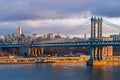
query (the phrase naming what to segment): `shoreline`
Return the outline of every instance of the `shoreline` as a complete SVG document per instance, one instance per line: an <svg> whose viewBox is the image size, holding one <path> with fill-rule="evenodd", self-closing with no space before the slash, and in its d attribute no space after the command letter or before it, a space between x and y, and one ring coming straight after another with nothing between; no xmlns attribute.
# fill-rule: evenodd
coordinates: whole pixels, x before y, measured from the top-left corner
<svg viewBox="0 0 120 80"><path fill-rule="evenodd" d="M0 64L32 64L47 63L78 63L87 62L89 60L89 56L85 56L75 57L57 57L53 56L55 57L43 57L29 58L0 58ZM116 56L114 56L110 58L105 58L107 59L103 61L106 61L107 64L120 64L120 59L118 57L120 57L120 56L117 56L118 60L117 58L117 61L114 57ZM111 60L112 59L114 60Z"/></svg>
<svg viewBox="0 0 120 80"><path fill-rule="evenodd" d="M83 62L84 62L88 60L89 59L88 55L87 57L44 57L30 58L0 58L0 64L30 64L43 63L73 63L78 62L76 63Z"/></svg>

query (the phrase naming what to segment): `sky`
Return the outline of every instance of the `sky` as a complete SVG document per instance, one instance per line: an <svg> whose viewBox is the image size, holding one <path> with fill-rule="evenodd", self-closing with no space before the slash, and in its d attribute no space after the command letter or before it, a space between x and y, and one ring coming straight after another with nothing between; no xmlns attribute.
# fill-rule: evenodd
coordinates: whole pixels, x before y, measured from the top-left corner
<svg viewBox="0 0 120 80"><path fill-rule="evenodd" d="M20 27L21 25L23 33L28 34L36 33L39 34L55 33L67 34L70 33L74 32L74 34L79 34L79 32L81 32L83 28L79 28L78 30L78 27L82 27L78 25L80 25L85 22L85 21L90 20L91 16L97 16L102 17L111 22L120 25L120 0L0 0L0 35L8 34L17 33L17 29L19 25ZM87 34L87 31L83 31L86 32Z"/></svg>

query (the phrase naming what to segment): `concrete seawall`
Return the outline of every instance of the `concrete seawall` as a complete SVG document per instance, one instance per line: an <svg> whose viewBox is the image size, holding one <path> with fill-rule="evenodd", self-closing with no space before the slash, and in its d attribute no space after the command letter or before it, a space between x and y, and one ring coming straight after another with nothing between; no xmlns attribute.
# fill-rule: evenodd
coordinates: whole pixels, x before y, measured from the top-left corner
<svg viewBox="0 0 120 80"><path fill-rule="evenodd" d="M81 62L85 62L89 59L88 55L87 57L44 57L30 58L0 58L0 64L29 64L42 63L70 63Z"/></svg>
<svg viewBox="0 0 120 80"><path fill-rule="evenodd" d="M87 62L88 61L90 57L88 56L73 57L57 57L53 56L55 57L43 57L29 58L0 58L0 64L29 64L44 63L74 63ZM120 60L118 56L117 57L105 58L104 62L105 60L107 64L120 64Z"/></svg>

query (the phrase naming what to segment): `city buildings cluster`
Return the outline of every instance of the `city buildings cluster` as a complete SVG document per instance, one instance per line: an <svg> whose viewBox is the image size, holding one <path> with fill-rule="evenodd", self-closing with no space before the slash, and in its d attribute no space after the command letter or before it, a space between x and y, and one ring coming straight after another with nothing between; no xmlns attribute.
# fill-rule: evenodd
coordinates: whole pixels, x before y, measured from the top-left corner
<svg viewBox="0 0 120 80"><path fill-rule="evenodd" d="M46 35L37 35L36 33L32 33L32 35L24 34L22 32L22 28L19 26L16 32L16 34L9 34L2 36L0 36L0 44L24 44L37 43L41 42L44 43L57 42L55 43L60 42L80 42L89 40L89 37L87 40L86 35L85 33L84 38L76 37L72 37L72 38L68 36L62 36L62 35L58 33L58 34L49 33ZM74 53L85 54L89 54L89 47L72 47L68 48L64 47L51 47L47 48L44 48L44 52L49 55L55 55L55 54L59 55L68 54L66 55L70 54L71 55L72 53L76 54ZM118 47L114 47L108 46L109 47L104 47L104 55L110 56L113 55L113 49L111 48L115 48L116 49L116 53L120 51L119 50ZM109 36L111 37L103 37L103 40L106 41L116 40L120 40L120 32L119 34L111 35ZM9 53L18 54L18 50L17 49L13 49L11 50L5 50L7 51L0 50L1 53L4 54L4 55Z"/></svg>
<svg viewBox="0 0 120 80"><path fill-rule="evenodd" d="M85 33L84 38L75 37L71 38L68 36L64 37L59 34L60 33L57 34L49 33L46 35L40 35L40 36L35 33L32 33L32 35L24 34L22 33L22 29L19 25L18 28L16 32L16 34L9 34L2 36L0 36L0 43L3 44L9 44L7 43L18 44L30 43L41 42L70 42L85 41L86 39L86 35ZM113 41L120 40L120 33L119 34L111 35L110 35L109 39L110 37Z"/></svg>
<svg viewBox="0 0 120 80"><path fill-rule="evenodd" d="M114 41L120 41L120 33L118 34L110 35L110 36L113 40Z"/></svg>
<svg viewBox="0 0 120 80"><path fill-rule="evenodd" d="M1 34L0 39L0 43L3 44L10 44L8 43L17 44L31 43L40 42L69 42L73 41L71 42L76 41L83 41L87 38L86 37L84 38L72 37L74 38L67 37L69 36L65 37L61 36L58 32L58 34L49 33L46 35L40 35L40 36L35 33L32 33L32 35L24 34L22 32L22 28L19 26L16 32L16 34L9 34L2 36Z"/></svg>

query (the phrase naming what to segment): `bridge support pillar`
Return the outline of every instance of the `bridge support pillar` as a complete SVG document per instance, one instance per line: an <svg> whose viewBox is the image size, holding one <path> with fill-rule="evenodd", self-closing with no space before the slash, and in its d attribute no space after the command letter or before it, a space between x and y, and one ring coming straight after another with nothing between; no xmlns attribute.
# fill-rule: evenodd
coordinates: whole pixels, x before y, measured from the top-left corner
<svg viewBox="0 0 120 80"><path fill-rule="evenodd" d="M101 61L95 60L93 61L89 60L88 62L87 60L87 65L94 66L101 66L106 65L106 61L102 60Z"/></svg>
<svg viewBox="0 0 120 80"><path fill-rule="evenodd" d="M42 47L40 48L30 48L29 51L30 49L29 55L30 53L30 56L36 57L41 55L42 54L43 56L44 52L44 48Z"/></svg>
<svg viewBox="0 0 120 80"><path fill-rule="evenodd" d="M29 48L27 47L23 47L25 46L19 48L19 54L17 55L22 56L23 56L27 57L29 53Z"/></svg>

